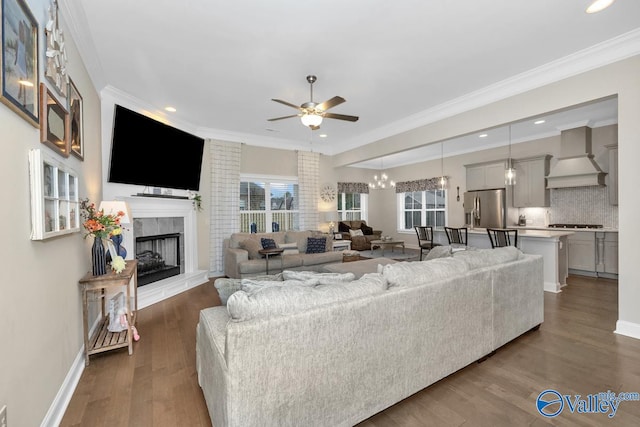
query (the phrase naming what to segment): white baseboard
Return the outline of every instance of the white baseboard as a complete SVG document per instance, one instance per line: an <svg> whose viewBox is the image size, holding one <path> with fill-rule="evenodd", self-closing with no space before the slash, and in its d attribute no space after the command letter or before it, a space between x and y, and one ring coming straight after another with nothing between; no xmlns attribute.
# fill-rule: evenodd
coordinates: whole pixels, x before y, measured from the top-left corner
<svg viewBox="0 0 640 427"><path fill-rule="evenodd" d="M75 358L70 369L65 378L62 385L59 390L41 424L42 427L54 427L59 426L62 419L66 411L67 407L78 384L85 367L84 345Z"/></svg>
<svg viewBox="0 0 640 427"><path fill-rule="evenodd" d="M563 285L553 282L549 282L545 281L544 284L544 292L559 293L563 291L561 289Z"/></svg>
<svg viewBox="0 0 640 427"><path fill-rule="evenodd" d="M621 320L616 321L616 329L614 333L630 337L637 339L640 339L640 324L630 322Z"/></svg>
<svg viewBox="0 0 640 427"><path fill-rule="evenodd" d="M164 279L138 288L138 309L141 309L183 292L208 282L208 271L204 270L199 270L194 272L182 274Z"/></svg>

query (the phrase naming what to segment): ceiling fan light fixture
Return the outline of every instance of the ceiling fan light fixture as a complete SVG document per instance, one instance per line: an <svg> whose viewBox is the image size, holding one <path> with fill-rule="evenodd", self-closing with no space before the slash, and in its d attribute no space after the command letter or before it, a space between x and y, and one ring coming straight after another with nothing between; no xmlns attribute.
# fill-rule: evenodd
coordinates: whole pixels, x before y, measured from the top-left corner
<svg viewBox="0 0 640 427"><path fill-rule="evenodd" d="M591 5L586 9L586 13L596 13L601 11L605 9L610 6L616 0L596 0L591 3Z"/></svg>
<svg viewBox="0 0 640 427"><path fill-rule="evenodd" d="M306 113L301 116L301 121L303 125L310 127L315 127L319 126L322 122L323 119L322 116L316 114L312 114Z"/></svg>

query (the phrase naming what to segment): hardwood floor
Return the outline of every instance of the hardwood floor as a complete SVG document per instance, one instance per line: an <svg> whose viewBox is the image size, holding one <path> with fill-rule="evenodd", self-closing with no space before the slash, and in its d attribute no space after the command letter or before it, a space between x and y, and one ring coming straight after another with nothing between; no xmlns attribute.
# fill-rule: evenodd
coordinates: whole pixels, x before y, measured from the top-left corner
<svg viewBox="0 0 640 427"><path fill-rule="evenodd" d="M559 294L545 293L545 320L539 330L530 332L501 348L483 363L474 363L359 424L360 427L413 426L519 426L523 425L594 426L603 425L640 426L640 402L622 402L613 420L602 414L571 414L566 408L557 418L547 419L538 414L535 406L538 393L552 388L563 394L586 395L609 391L640 392L640 341L613 333L617 316L617 281L571 276L567 287ZM139 311L138 326L142 339L134 345L134 354L130 357L124 349L92 356L68 407L60 426L207 426L211 424L195 370L195 329L200 308L221 304L214 287L209 283Z"/></svg>

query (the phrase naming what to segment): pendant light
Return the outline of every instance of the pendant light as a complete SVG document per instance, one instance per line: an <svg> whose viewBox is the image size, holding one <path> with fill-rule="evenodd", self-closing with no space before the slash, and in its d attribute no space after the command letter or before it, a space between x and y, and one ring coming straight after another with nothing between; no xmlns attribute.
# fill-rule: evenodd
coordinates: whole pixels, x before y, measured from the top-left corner
<svg viewBox="0 0 640 427"><path fill-rule="evenodd" d="M396 183L392 180L390 180L388 176L384 171L383 159L381 159L380 175L374 175L373 182L369 182L368 184L371 189L385 189L388 185L391 187L395 187Z"/></svg>
<svg viewBox="0 0 640 427"><path fill-rule="evenodd" d="M511 125L509 125L509 158L508 156L505 172L505 185L511 186L516 184L516 171L513 165L513 160L511 156Z"/></svg>
<svg viewBox="0 0 640 427"><path fill-rule="evenodd" d="M441 168L440 187L443 192L446 189L447 185L447 179L445 175L444 174L444 157L443 152L444 154L443 147L444 143L445 142L441 141Z"/></svg>

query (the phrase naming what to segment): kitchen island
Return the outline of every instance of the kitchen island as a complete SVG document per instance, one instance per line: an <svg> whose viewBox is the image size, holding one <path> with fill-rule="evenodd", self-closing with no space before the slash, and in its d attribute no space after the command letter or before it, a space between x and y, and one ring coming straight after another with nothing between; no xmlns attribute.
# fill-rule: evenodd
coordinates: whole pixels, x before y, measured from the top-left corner
<svg viewBox="0 0 640 427"><path fill-rule="evenodd" d="M567 236L574 234L572 230L544 230L518 229L518 247L523 253L543 255L544 269L544 291L558 293L565 284L568 273L568 253ZM492 248L486 229L482 228L468 229L468 246L478 248ZM434 233L434 242L444 245L449 245L444 229L435 228Z"/></svg>

